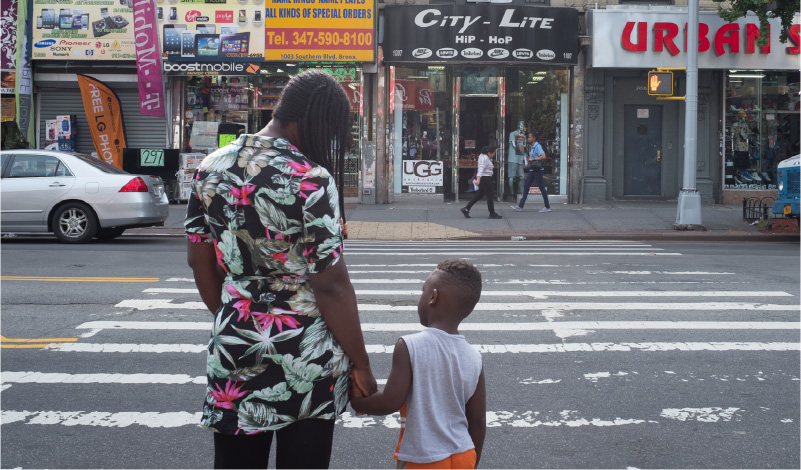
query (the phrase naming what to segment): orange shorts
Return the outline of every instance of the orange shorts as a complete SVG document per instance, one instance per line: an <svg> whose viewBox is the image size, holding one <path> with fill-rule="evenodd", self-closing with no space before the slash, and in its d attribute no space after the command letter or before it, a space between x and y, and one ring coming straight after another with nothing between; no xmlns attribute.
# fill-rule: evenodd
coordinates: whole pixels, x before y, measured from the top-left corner
<svg viewBox="0 0 801 470"><path fill-rule="evenodd" d="M475 469L477 456L474 448L458 454L452 455L445 459L439 461L428 463L421 463L407 462L399 460L397 462L397 468L402 469Z"/></svg>

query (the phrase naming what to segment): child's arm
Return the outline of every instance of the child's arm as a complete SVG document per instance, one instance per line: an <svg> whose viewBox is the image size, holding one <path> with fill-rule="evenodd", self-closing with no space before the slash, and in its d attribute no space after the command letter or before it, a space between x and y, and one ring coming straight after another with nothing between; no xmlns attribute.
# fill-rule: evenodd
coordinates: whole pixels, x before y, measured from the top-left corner
<svg viewBox="0 0 801 470"><path fill-rule="evenodd" d="M407 346L403 340L399 339L395 345L392 362L392 367L384 389L368 397L358 397L354 394L351 398L351 406L358 412L374 415L386 415L398 411L406 400L411 386L412 376L411 362Z"/></svg>
<svg viewBox="0 0 801 470"><path fill-rule="evenodd" d="M468 423L468 431L474 444L476 453L476 467L477 469L481 457L486 430L486 398L484 372L482 369L475 392L466 404L465 412Z"/></svg>

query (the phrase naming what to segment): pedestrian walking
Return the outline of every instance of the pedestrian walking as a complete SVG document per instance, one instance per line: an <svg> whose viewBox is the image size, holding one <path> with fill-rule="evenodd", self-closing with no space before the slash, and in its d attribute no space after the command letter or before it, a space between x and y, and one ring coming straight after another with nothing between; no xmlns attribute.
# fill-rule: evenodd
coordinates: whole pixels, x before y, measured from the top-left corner
<svg viewBox="0 0 801 470"><path fill-rule="evenodd" d="M333 78L318 70L295 75L286 85L269 124L255 135L244 135L205 158L196 172L185 223L188 240L188 258L201 298L214 316L207 356L207 389L200 426L214 431L214 468L267 468L271 443L276 434L276 468L329 468L335 420L348 404L349 375L356 390L363 395L371 395L377 389L362 336L355 295L343 256L341 217L343 200L335 182L342 182L345 145L349 136L349 103L346 94Z"/></svg>
<svg viewBox="0 0 801 470"><path fill-rule="evenodd" d="M530 132L528 135L528 142L530 146L530 150L527 159L526 170L527 174L525 179L522 197L517 205L512 205L511 208L518 212L522 211L533 182L536 181L537 185L540 190L544 203L544 207L539 212L551 212L547 192L544 182L544 171L543 162L547 157L537 139L536 133Z"/></svg>
<svg viewBox="0 0 801 470"><path fill-rule="evenodd" d="M401 432L394 456L398 463L397 468L456 469L476 468L480 460L486 431L486 397L483 368L480 354L470 346L458 330L460 324L472 311L481 295L481 274L473 265L463 260L448 260L439 264L423 284L423 291L418 303L418 314L422 325L426 328L421 332L403 336L395 344L391 369L384 390L364 399L354 390L352 405L355 411L375 415L387 415L400 410Z"/></svg>
<svg viewBox="0 0 801 470"><path fill-rule="evenodd" d="M466 218L470 218L470 210L474 204L478 202L482 197L486 195L490 219L501 219L502 217L494 211L493 170L493 160L496 154L496 147L492 146L484 146L481 150L477 163L476 184L479 187L474 196L461 211Z"/></svg>

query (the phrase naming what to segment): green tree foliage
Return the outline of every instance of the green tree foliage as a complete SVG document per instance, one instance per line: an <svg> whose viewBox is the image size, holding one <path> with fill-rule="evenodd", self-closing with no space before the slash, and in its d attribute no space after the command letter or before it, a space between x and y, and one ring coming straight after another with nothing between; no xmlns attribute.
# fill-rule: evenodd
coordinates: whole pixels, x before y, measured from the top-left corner
<svg viewBox="0 0 801 470"><path fill-rule="evenodd" d="M718 3L730 3L730 8L721 6L719 10L719 16L727 21L731 22L747 15L748 11L753 11L759 19L760 23L760 36L756 39L756 44L761 47L768 43L769 33L769 25L768 21L773 18L780 18L782 26L780 33L780 41L785 44L788 39L788 33L793 21L795 14L799 12L799 0L713 0Z"/></svg>

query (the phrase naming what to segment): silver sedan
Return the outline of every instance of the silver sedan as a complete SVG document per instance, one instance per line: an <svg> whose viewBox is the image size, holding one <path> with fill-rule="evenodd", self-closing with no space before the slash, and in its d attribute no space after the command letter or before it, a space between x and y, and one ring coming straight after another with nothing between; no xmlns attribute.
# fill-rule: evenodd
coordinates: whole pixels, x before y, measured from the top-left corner
<svg viewBox="0 0 801 470"><path fill-rule="evenodd" d="M118 237L128 228L164 225L169 213L169 203L162 180L158 176L133 175L93 157L82 154L41 150L10 150L0 152L2 176L0 205L1 209L0 232L52 232L60 241L68 243L84 243L94 238L111 239Z"/></svg>

